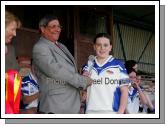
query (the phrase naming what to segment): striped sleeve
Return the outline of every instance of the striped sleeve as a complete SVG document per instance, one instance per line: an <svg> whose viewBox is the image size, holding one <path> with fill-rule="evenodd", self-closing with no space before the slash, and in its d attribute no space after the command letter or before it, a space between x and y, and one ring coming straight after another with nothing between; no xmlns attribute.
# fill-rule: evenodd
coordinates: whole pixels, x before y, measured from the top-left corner
<svg viewBox="0 0 167 126"><path fill-rule="evenodd" d="M124 65L120 60L119 62L120 76L120 86L123 85L130 85L131 83L130 82L129 77L127 73L127 71Z"/></svg>
<svg viewBox="0 0 167 126"><path fill-rule="evenodd" d="M22 85L21 90L24 95L29 95L29 86L30 80L29 82L28 77L24 77L22 81Z"/></svg>

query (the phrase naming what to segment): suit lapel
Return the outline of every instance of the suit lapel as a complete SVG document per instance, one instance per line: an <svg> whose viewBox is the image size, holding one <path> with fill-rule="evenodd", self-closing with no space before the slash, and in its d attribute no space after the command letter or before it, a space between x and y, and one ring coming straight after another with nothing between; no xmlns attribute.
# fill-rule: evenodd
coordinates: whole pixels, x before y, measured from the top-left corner
<svg viewBox="0 0 167 126"><path fill-rule="evenodd" d="M69 59L67 54L66 54L64 50L61 49L55 45L53 46L55 46L54 49L58 54L64 58L69 62L73 64L73 62Z"/></svg>
<svg viewBox="0 0 167 126"><path fill-rule="evenodd" d="M69 52L67 48L66 48L61 44L59 44L59 45L63 52L65 52L72 61L74 64L75 62L75 61L73 57L70 52Z"/></svg>
<svg viewBox="0 0 167 126"><path fill-rule="evenodd" d="M75 66L75 68L77 71L76 66L75 59L74 58L66 47L60 43L59 44L59 45L62 51L68 56L68 61L70 58L70 62L71 60L72 62Z"/></svg>
<svg viewBox="0 0 167 126"><path fill-rule="evenodd" d="M75 66L76 72L77 70L77 69L74 58L73 57L66 47L64 47L64 45L60 43L59 44L60 48L53 43L49 41L43 37L39 38L43 40L43 42L45 42L49 44L49 47L50 45L52 49L53 47L54 51L55 51L61 56L65 59L70 63Z"/></svg>

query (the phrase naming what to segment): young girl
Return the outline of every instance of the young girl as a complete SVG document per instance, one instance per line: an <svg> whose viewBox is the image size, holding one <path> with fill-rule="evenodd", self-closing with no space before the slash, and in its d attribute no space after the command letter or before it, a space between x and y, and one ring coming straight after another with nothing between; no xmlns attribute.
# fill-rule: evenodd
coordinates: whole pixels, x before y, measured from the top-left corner
<svg viewBox="0 0 167 126"><path fill-rule="evenodd" d="M133 85L129 86L128 105L127 103L126 113L133 114L139 113L139 107L140 103L144 106L148 107L153 114L155 110L154 107L150 101L149 97L147 97L147 95L143 92L144 90L142 86L140 86L140 81L137 77L136 75L136 71L132 68L133 69L128 69L129 79L131 80L132 84Z"/></svg>
<svg viewBox="0 0 167 126"><path fill-rule="evenodd" d="M124 65L120 60L116 59L111 55L110 54L111 49L112 51L112 46L110 37L108 34L104 33L100 33L98 34L97 34L94 40L94 49L96 53L96 56L94 61L93 62L93 66L91 70L89 70L89 66L86 64L83 69L83 74L87 76L89 76L93 79L93 83L89 88L88 86L86 95L87 94L82 100L85 98L86 102L86 113L94 114L101 113L103 114L108 113L116 113L123 114L125 110L127 104L128 94L128 84L129 86L128 77Z"/></svg>

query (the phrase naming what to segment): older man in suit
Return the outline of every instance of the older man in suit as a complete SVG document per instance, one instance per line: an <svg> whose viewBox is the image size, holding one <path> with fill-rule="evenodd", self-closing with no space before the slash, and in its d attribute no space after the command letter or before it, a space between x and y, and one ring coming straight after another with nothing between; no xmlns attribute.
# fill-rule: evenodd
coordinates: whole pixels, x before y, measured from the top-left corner
<svg viewBox="0 0 167 126"><path fill-rule="evenodd" d="M44 113L58 113L63 114L63 113L67 114L72 113L79 113L80 107L80 98L79 89L85 89L92 84L92 80L88 77L78 74L78 71L73 57L66 47L62 44L57 41L61 32L61 27L58 18L52 15L48 15L41 19L39 23L39 28L41 32L41 37L38 42L34 45L33 50L33 55L34 63L36 66L37 70L37 74L39 86L40 94L40 99L39 111L43 112Z"/></svg>

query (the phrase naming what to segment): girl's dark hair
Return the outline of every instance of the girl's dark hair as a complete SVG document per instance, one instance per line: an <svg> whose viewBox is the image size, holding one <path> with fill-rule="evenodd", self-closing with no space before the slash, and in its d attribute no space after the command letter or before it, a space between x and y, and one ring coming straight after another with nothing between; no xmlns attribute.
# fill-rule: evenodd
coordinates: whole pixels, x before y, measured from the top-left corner
<svg viewBox="0 0 167 126"><path fill-rule="evenodd" d="M110 44L112 45L111 38L111 36L109 34L105 33L98 33L95 37L93 42L94 42L95 45L97 39L101 37L105 37L105 38L109 39Z"/></svg>
<svg viewBox="0 0 167 126"><path fill-rule="evenodd" d="M129 60L125 62L125 68L128 70L133 68L137 63L135 60Z"/></svg>
<svg viewBox="0 0 167 126"><path fill-rule="evenodd" d="M130 74L131 72L135 72L137 74L136 70L132 68L131 69L127 69L127 73Z"/></svg>

